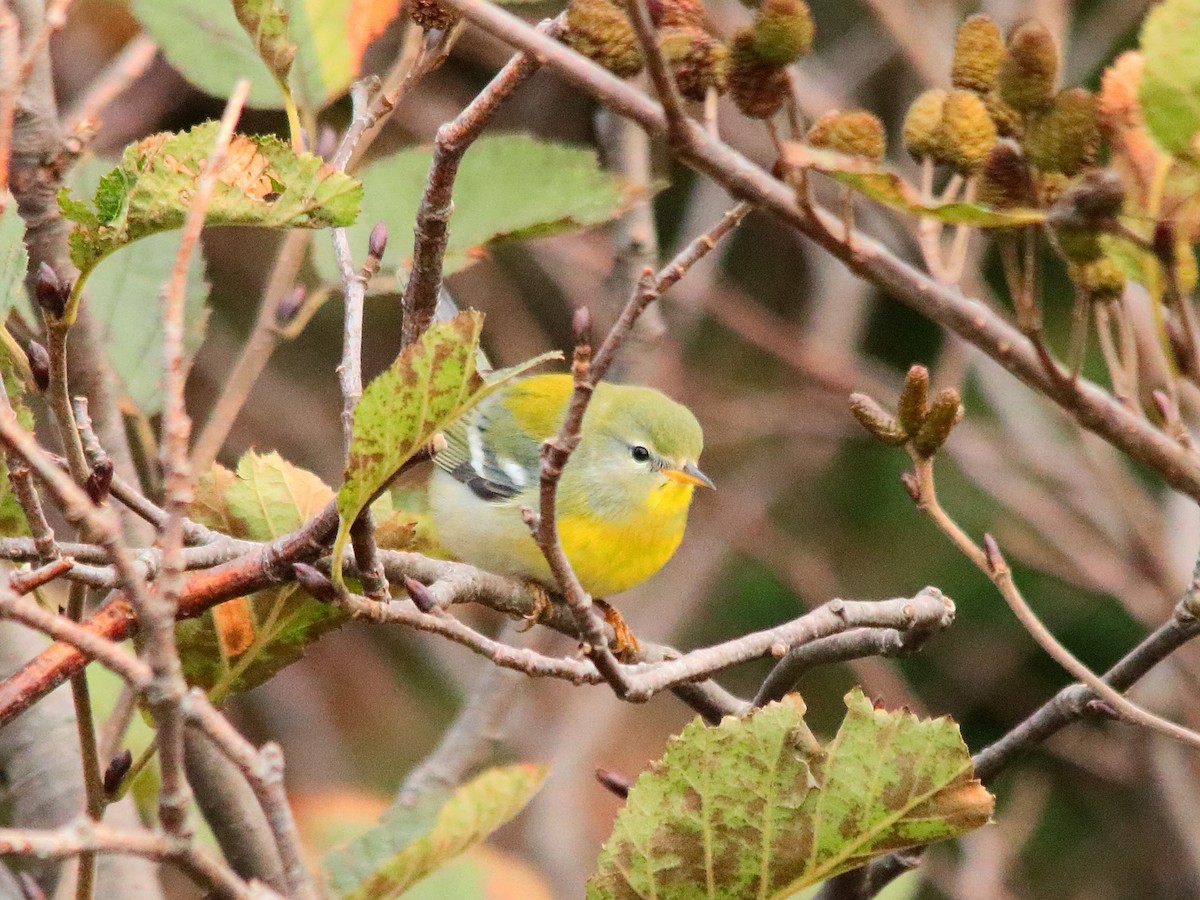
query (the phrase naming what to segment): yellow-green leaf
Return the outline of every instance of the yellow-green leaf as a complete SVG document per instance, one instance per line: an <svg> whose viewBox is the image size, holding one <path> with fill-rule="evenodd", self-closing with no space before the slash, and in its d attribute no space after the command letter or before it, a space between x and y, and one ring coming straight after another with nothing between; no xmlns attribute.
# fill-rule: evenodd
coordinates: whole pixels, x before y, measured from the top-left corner
<svg viewBox="0 0 1200 900"><path fill-rule="evenodd" d="M957 836L989 822L994 800L974 777L970 755L950 719L921 720L909 713L877 710L858 688L846 696L847 714L834 740L822 748L804 723L804 704L796 694L741 719L728 717L715 727L696 720L671 741L664 756L637 779L602 851L586 895L591 899L660 897L717 898L769 897L784 900L803 888L864 864L876 855Z"/></svg>
<svg viewBox="0 0 1200 900"><path fill-rule="evenodd" d="M433 323L417 342L404 349L390 367L367 386L354 414L352 442L343 484L337 495L340 524L333 550L332 569L335 583L343 585L341 562L350 527L364 509L413 455L426 446L438 431L506 381L559 354L546 354L521 365L482 376L476 371L476 354L483 322L482 314L469 309L448 321Z"/></svg>
<svg viewBox="0 0 1200 900"><path fill-rule="evenodd" d="M923 216L928 216L948 224L960 224L983 228L1015 227L1044 221L1045 213L1035 209L998 210L975 202L934 203L922 201L917 191L900 176L868 160L802 144L793 144L788 147L787 162L792 166L821 172L878 202L890 207Z"/></svg>
<svg viewBox="0 0 1200 900"><path fill-rule="evenodd" d="M381 900L400 896L410 886L481 841L519 812L539 789L549 769L545 766L528 764L489 769L452 792L429 795L413 806L393 806L374 829L329 854L322 863L326 881L336 894L348 900Z"/></svg>
<svg viewBox="0 0 1200 900"><path fill-rule="evenodd" d="M1145 65L1139 93L1148 130L1163 149L1182 159L1200 160L1200 0L1166 0L1150 10L1143 24L1140 39Z"/></svg>
<svg viewBox="0 0 1200 900"><path fill-rule="evenodd" d="M228 601L199 617L177 624L177 639L187 681L207 689L217 698L256 686L301 657L307 646L327 631L345 622L346 615L331 605L314 599L292 583ZM333 500L333 491L313 474L291 465L276 453L261 455L247 453L239 462L237 475L217 465L199 479L190 513L195 520L238 538L265 542L297 528Z"/></svg>

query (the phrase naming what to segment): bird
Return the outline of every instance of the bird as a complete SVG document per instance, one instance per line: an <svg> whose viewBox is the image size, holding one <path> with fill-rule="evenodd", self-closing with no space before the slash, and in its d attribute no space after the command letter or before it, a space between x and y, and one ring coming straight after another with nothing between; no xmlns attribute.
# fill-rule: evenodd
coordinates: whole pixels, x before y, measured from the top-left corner
<svg viewBox="0 0 1200 900"><path fill-rule="evenodd" d="M603 382L597 384L582 423L579 444L564 467L556 497L556 520L562 548L583 589L598 602L617 633L618 645L637 645L615 609L601 601L647 580L667 563L682 540L695 487L714 488L712 480L697 466L704 444L701 426L690 410L654 388ZM460 560L495 573L512 576L553 591L557 581L522 516L522 507L538 508L540 492L540 453L543 442L559 434L575 386L571 375L552 373L525 377L506 384L444 428L445 446L436 451L429 489L429 507L439 544Z"/></svg>

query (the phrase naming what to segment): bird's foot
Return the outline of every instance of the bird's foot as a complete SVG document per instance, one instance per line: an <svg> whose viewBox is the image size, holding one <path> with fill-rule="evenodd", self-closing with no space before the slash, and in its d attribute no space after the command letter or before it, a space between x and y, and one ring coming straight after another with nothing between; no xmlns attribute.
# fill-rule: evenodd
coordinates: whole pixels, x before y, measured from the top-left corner
<svg viewBox="0 0 1200 900"><path fill-rule="evenodd" d="M533 605L530 612L522 616L525 623L518 631L524 633L540 622L544 616L552 610L553 602L547 589L538 582L528 581L527 587L533 600Z"/></svg>
<svg viewBox="0 0 1200 900"><path fill-rule="evenodd" d="M601 610L606 621L614 631L614 641L611 649L619 661L627 663L635 661L640 649L638 641L618 610L604 600L594 598L593 603Z"/></svg>

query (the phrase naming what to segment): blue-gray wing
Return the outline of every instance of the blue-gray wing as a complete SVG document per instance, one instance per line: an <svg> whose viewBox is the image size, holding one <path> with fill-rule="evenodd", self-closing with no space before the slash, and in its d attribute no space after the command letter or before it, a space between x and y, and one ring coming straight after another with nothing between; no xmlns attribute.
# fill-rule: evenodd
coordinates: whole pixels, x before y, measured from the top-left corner
<svg viewBox="0 0 1200 900"><path fill-rule="evenodd" d="M434 456L435 464L471 489L475 495L488 502L500 503L510 500L537 480L539 447L518 429L511 416L494 395L488 398L448 426L443 432L448 446ZM493 447L504 447L505 453L498 456Z"/></svg>

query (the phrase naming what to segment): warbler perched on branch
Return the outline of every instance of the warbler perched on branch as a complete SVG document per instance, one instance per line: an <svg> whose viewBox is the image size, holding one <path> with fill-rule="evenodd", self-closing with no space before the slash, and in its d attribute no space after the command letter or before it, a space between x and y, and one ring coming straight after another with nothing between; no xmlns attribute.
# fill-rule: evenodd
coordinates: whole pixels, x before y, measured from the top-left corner
<svg viewBox="0 0 1200 900"><path fill-rule="evenodd" d="M585 591L599 599L630 589L657 572L669 560L682 539L695 486L713 487L712 481L696 466L704 443L701 428L692 412L655 389L602 382L597 386L582 423L581 441L564 468L556 497L556 519L562 547ZM435 454L435 471L430 486L430 506L440 543L462 560L492 572L516 576L556 590L556 580L521 515L522 507L538 508L540 489L540 450L543 442L559 433L573 392L573 379L567 374L545 374L514 381L487 398L446 430L447 447Z"/></svg>

